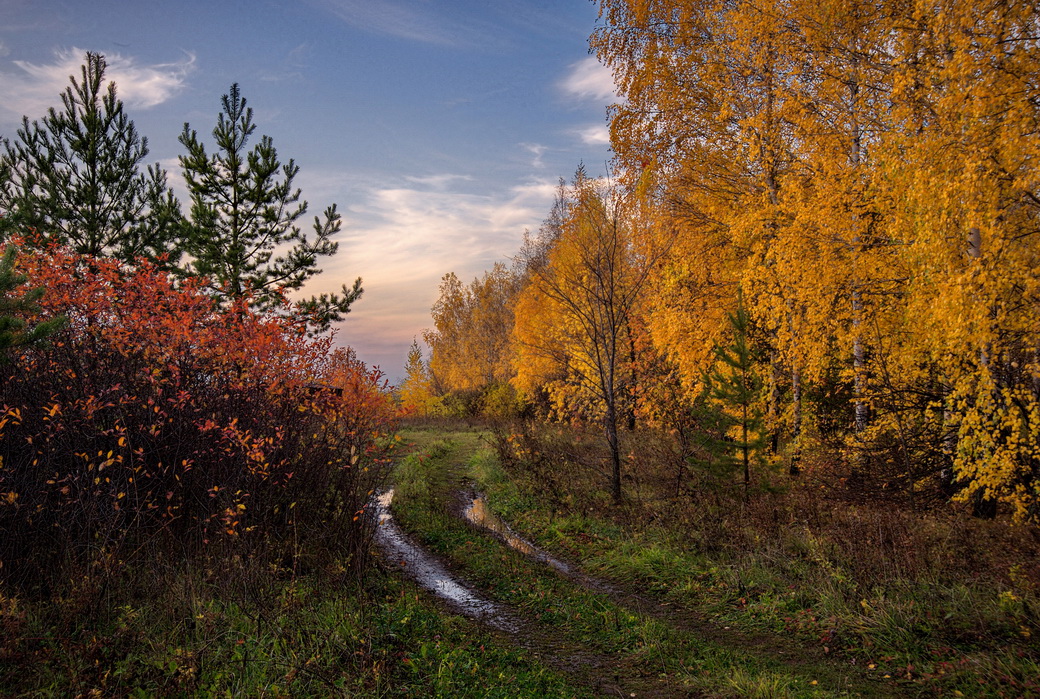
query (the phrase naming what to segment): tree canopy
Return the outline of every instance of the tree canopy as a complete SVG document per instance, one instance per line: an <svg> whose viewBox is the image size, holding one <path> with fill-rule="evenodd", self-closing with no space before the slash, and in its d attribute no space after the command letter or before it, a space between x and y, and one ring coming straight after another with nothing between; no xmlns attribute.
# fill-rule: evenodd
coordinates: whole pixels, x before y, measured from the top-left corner
<svg viewBox="0 0 1040 699"><path fill-rule="evenodd" d="M140 257L155 258L162 256L172 264L180 254L180 206L167 186L166 173L157 164L140 171L148 152L147 139L140 136L125 112L114 82L105 83L106 61L103 55L88 51L78 79L70 75L70 85L61 96L62 108L50 108L41 122L24 117L14 142L5 139L0 163L0 236L26 235L29 242L54 242L70 246L80 254L113 256L128 262Z"/></svg>

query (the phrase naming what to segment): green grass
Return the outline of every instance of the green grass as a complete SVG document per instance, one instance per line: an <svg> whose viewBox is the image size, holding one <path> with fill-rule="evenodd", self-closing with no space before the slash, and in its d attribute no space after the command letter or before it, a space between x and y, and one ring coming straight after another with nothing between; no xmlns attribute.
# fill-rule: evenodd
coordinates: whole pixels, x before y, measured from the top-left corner
<svg viewBox="0 0 1040 699"><path fill-rule="evenodd" d="M557 674L464 619L445 613L407 582L376 573L364 591L309 584L305 579L286 584L250 604L198 585L190 606L171 613L180 601L159 593L156 598L118 606L110 618L92 626L82 621L73 630L59 630L45 605L9 605L3 620L11 632L14 616L20 618L21 631L0 641L4 662L0 664L0 695L55 696L87 695L182 696L508 697L523 696L571 697L580 695Z"/></svg>
<svg viewBox="0 0 1040 699"><path fill-rule="evenodd" d="M79 571L48 598L17 598L0 588L0 696L156 696L579 697L600 692L595 674L611 668L658 695L691 693L726 697L832 697L850 686L867 696L890 689L913 694L1009 697L1039 695L1037 588L1026 557L1006 565L1000 545L984 546L989 530L950 530L935 519L906 524L931 547L921 552L855 550L840 541L861 531L900 530L867 509L850 514L801 514L796 525L770 530L754 506L703 497L695 504L657 498L647 474L627 486L632 495L624 508L611 507L598 473L578 460L552 462L553 475L524 473L522 463L505 470L481 430L460 424L411 427L401 435L415 450L395 468L395 516L486 594L514 608L527 622L519 637L509 637L450 613L405 579L373 569L361 587L331 561L321 570L299 572L241 560L140 562L109 578L96 570ZM666 619L644 616L519 555L449 514L450 492L471 482L488 495L492 509L537 544L581 565L591 573L746 633L777 633L781 643L825 647L844 661L787 663L769 649L681 630ZM558 662L570 656L601 659L592 669ZM992 559L1003 565L1003 577L988 573ZM904 537L899 547L924 546Z"/></svg>
<svg viewBox="0 0 1040 699"><path fill-rule="evenodd" d="M141 560L136 567L107 578L88 570L48 598L30 600L0 593L0 696L220 696L465 697L580 697L586 694L530 654L468 620L444 611L427 594L395 573L372 569L360 586L331 561L322 569L300 574L268 563L216 559L208 561Z"/></svg>
<svg viewBox="0 0 1040 699"><path fill-rule="evenodd" d="M770 632L854 660L874 676L887 676L908 691L997 697L1040 695L1040 658L1037 583L1024 573L1031 561L1011 559L1009 576L1007 558L990 543L1017 536L993 523L953 521L923 515L916 518L867 505L843 510L812 501L813 495L765 493L747 502L707 490L692 498L671 498L652 488L653 473L641 473L628 487L629 499L622 508L599 505L604 483L594 467L595 458L552 461L559 480L552 491L546 490L545 461L559 452L582 455L581 447L568 447L559 430L547 430L545 454L514 459L508 474L492 459L470 470L497 510L524 535L544 547L577 561L587 570L737 628ZM743 673L750 679L737 694L767 696L789 692L782 673L755 689L763 675ZM654 469L644 460L627 467ZM529 455L533 440L522 442Z"/></svg>
<svg viewBox="0 0 1040 699"><path fill-rule="evenodd" d="M613 657L618 665L638 675L668 679L673 687L723 696L740 696L755 683L777 691L763 689L757 696L842 696L846 673L830 665L817 668L794 667L767 657L760 657L742 648L729 648L619 606L604 595L561 578L544 567L504 547L501 543L468 527L449 512L451 489L462 486L464 477L475 478L504 516L522 520L536 504L505 476L489 449L482 447L478 435L460 435L449 440L429 441L400 465L395 474L394 516L426 545L443 556L486 593L515 607L537 628L550 629L559 645ZM556 518L547 524L545 538L551 540L570 532L586 541L591 537L603 542L604 551L621 532L619 527L592 519ZM659 556L654 565L665 567L669 561Z"/></svg>

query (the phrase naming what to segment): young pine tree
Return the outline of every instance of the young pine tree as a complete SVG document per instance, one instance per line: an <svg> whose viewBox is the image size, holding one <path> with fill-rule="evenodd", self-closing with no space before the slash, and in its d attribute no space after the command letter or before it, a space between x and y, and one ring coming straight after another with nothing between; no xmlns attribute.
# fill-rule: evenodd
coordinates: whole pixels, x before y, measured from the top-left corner
<svg viewBox="0 0 1040 699"><path fill-rule="evenodd" d="M326 209L321 219L314 217L314 239L310 239L296 224L307 212L308 203L301 200L301 190L292 186L299 169L292 159L282 165L271 138L265 135L250 149L246 148L256 128L252 112L236 83L222 99L222 108L212 134L217 148L211 155L187 122L179 139L188 152L179 158L192 202L187 250L193 258L192 271L213 280L216 291L234 299L251 295L257 308L275 308L284 301L288 292L300 289L308 279L321 272L317 265L318 258L334 255L339 245L331 239L341 228L341 219L334 204ZM319 330L342 318L362 293L360 277L351 288L343 285L341 294L324 294L296 304ZM276 250L285 251L275 258Z"/></svg>
<svg viewBox="0 0 1040 699"><path fill-rule="evenodd" d="M37 313L40 309L36 302L44 295L44 289L37 288L19 294L19 288L27 281L27 277L16 270L17 247L9 244L0 259L0 364L5 363L7 350L14 347L33 344L42 340L59 329L65 324L66 318L60 316L43 321L29 327L24 316Z"/></svg>
<svg viewBox="0 0 1040 699"><path fill-rule="evenodd" d="M41 122L24 118L14 143L5 139L0 161L0 240L12 234L35 234L40 242L52 241L71 246L79 254L114 256L128 262L140 257L154 258L164 254L171 264L179 254L180 206L166 185L166 172L154 164L141 173L141 166L148 153L147 140L139 135L117 96L115 82L105 83L106 60L101 54L88 52L78 80L70 75L70 85L62 95L62 109L51 108Z"/></svg>
<svg viewBox="0 0 1040 699"><path fill-rule="evenodd" d="M763 415L757 405L763 383L755 368L760 359L749 340L750 321L743 303L742 294L738 292L738 305L736 311L728 316L731 329L731 342L727 345L717 345L715 349L716 361L706 381L706 395L710 402L715 404L717 410L709 412L714 430L719 436L708 438L706 445L720 463L728 467L742 467L745 493L750 485L752 463L760 460L766 444L767 432Z"/></svg>

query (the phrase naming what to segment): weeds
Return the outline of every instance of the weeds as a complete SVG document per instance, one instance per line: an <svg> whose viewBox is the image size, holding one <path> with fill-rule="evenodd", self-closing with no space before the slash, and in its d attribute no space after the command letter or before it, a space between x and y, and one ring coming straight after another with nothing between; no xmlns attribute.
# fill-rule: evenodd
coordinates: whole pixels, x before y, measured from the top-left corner
<svg viewBox="0 0 1040 699"><path fill-rule="evenodd" d="M793 696L837 696L844 681L830 667L823 670L826 689L810 690L805 666L797 663L779 670L767 669L768 662L739 648L727 648L704 636L692 634L660 619L653 618L618 603L602 593L558 576L551 570L503 546L498 541L474 531L452 515L452 490L461 486L463 475L479 475L492 501L513 521L550 523L541 538L575 539L599 544L605 552L624 531L621 526L590 515L564 514L532 506L531 493L511 482L489 450L479 450L479 440L473 435L459 435L455 441L426 442L426 447L409 457L397 472L394 505L396 519L432 549L448 559L479 589L516 609L535 627L521 636L520 643L529 643L531 634L558 649L558 653L594 653L610 659L604 663L632 677L660 678L646 685L680 694L703 691L718 693L725 679L738 667L750 677L781 671L791 683L806 688ZM668 561L651 553L657 565L664 567Z"/></svg>

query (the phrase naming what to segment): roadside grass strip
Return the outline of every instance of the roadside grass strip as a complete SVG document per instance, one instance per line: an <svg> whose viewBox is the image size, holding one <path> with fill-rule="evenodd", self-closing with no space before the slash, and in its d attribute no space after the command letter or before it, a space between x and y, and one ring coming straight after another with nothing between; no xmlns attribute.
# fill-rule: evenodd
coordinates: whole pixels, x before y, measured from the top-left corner
<svg viewBox="0 0 1040 699"><path fill-rule="evenodd" d="M859 667L859 675L870 679L871 692L939 693L944 695L1002 697L1040 696L1040 653L1036 609L1029 603L1035 596L1025 581L1012 591L927 576L896 578L883 585L866 586L856 583L821 535L797 527L785 533L784 547L765 539L757 546L715 548L699 545L703 534L677 517L649 521L637 506L624 520L607 508L578 507L569 493L559 495L554 506L539 499L540 486L529 478L511 479L492 452L485 451L471 459L469 472L498 514L522 536L553 554L579 564L585 572L646 593L673 607L692 611L719 626L782 637L792 646L811 648Z"/></svg>

